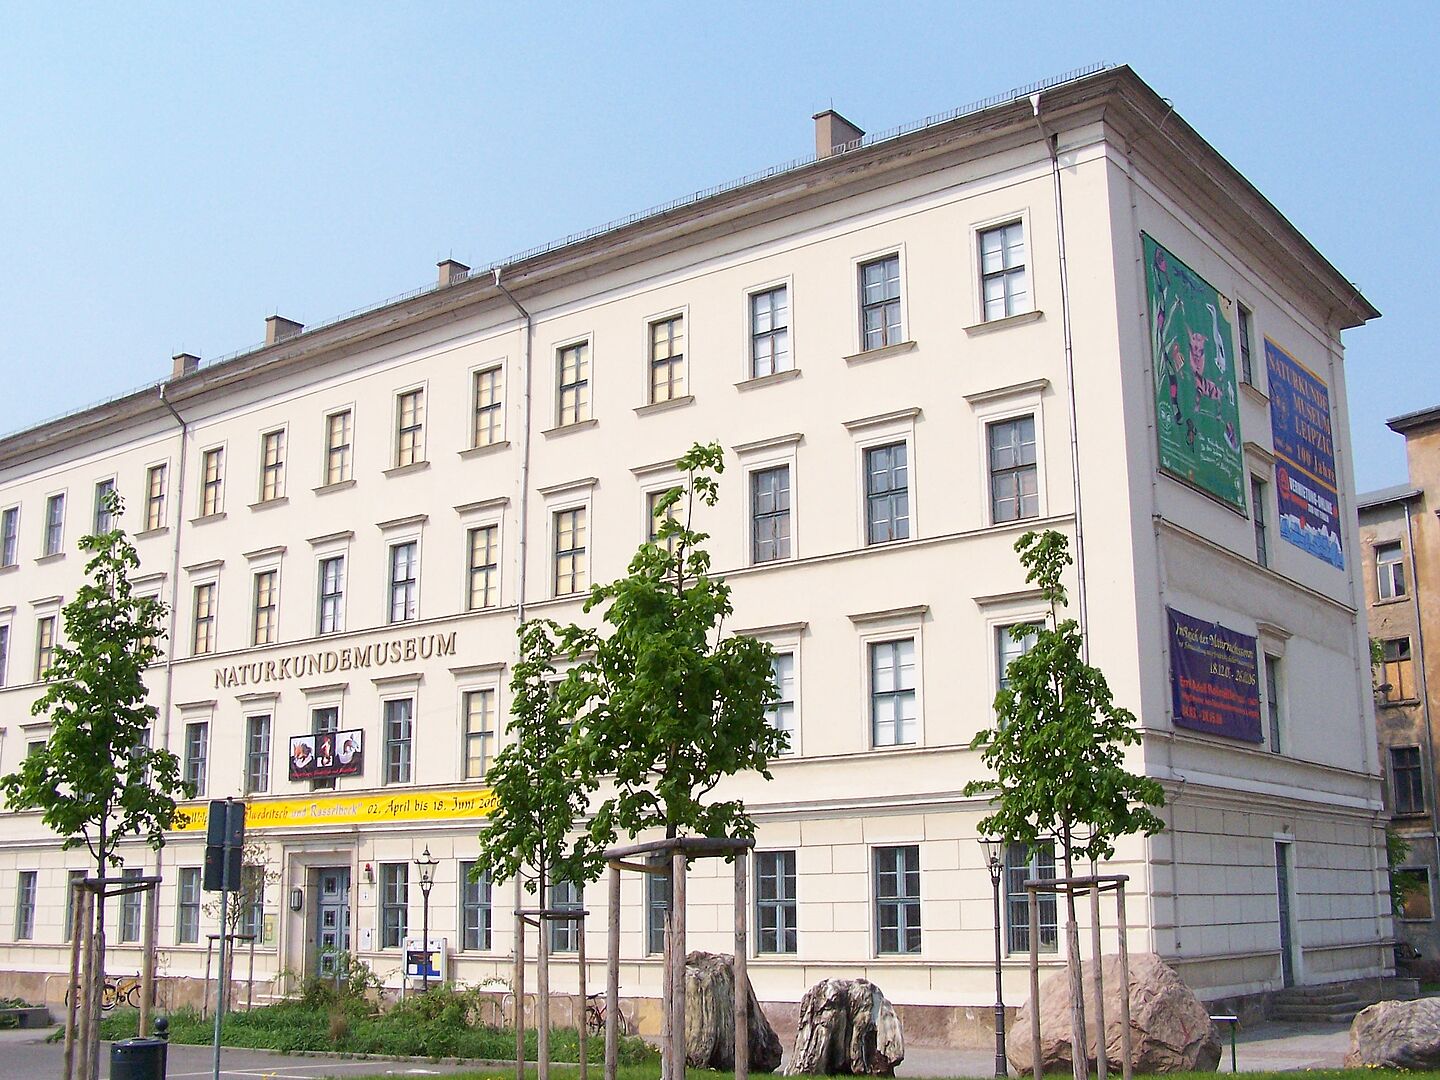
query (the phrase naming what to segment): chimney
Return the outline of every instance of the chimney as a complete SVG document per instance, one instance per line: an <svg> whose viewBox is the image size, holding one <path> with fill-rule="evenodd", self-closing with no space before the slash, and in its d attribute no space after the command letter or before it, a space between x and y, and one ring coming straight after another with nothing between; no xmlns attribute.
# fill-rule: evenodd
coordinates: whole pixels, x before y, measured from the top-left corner
<svg viewBox="0 0 1440 1080"><path fill-rule="evenodd" d="M814 114L817 159L828 157L856 142L864 136L864 132L832 109Z"/></svg>
<svg viewBox="0 0 1440 1080"><path fill-rule="evenodd" d="M177 379L192 374L197 371L200 363L200 357L186 352L179 352L172 357L172 372L171 379Z"/></svg>
<svg viewBox="0 0 1440 1080"><path fill-rule="evenodd" d="M438 284L441 288L462 282L469 277L470 267L453 259L446 259L438 263Z"/></svg>
<svg viewBox="0 0 1440 1080"><path fill-rule="evenodd" d="M270 346L294 337L301 333L304 328L303 324L294 321L278 315L273 315L266 318L265 346Z"/></svg>

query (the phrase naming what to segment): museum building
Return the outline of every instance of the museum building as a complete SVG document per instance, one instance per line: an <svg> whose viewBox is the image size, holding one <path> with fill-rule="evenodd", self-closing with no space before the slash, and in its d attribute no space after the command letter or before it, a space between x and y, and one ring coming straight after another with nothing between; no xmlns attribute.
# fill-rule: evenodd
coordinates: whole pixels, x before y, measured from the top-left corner
<svg viewBox="0 0 1440 1080"><path fill-rule="evenodd" d="M136 585L170 605L165 653L149 674L156 730L204 799L241 796L263 858L264 896L245 911L264 993L280 973L320 973L346 948L398 986L405 942L421 930L417 857L437 858L428 919L454 981L509 979L513 944L511 887L467 880L486 812L485 767L503 741L519 619L577 620L588 585L618 576L653 528L653 501L680 479L672 463L696 440L718 440L727 455L719 504L698 518L736 604L728 629L775 646L776 724L790 739L770 781L742 775L724 785L756 818L751 975L762 1000L791 1004L820 977L868 976L905 1011L992 1001L991 885L976 830L986 804L961 792L982 770L970 744L1017 649L1007 629L1046 615L1012 548L1027 529L1061 529L1077 554L1069 612L1144 737L1128 761L1166 788L1165 833L1124 841L1104 871L1129 874L1130 949L1159 952L1206 999L1379 974L1393 969L1382 790L1367 653L1341 333L1379 314L1295 227L1129 68L1114 66L1038 85L872 137L831 111L816 116L816 155L477 270L446 260L431 286L319 327L270 316L263 345L210 364L182 353L163 382L0 439L0 771L11 771L48 727L30 712L84 570L77 539L109 524L100 497L114 487L142 561ZM27 812L0 815L0 984L61 1000L69 962L67 880L89 868ZM162 873L157 918L163 977L200 977L217 922L200 887L203 838L196 816L160 852L126 846L125 873ZM652 998L660 987L658 895L627 879L619 942L625 996ZM1024 1000L1029 939L1021 881L1054 871L1054 848L1009 850L1003 881L1007 995ZM689 946L729 949L731 882L722 866L699 864L689 887ZM109 970L139 970L140 909L114 904ZM606 923L597 900L587 929L589 956L604 956ZM1038 945L1057 966L1055 910L1046 906ZM550 943L564 966L575 934L557 925Z"/></svg>

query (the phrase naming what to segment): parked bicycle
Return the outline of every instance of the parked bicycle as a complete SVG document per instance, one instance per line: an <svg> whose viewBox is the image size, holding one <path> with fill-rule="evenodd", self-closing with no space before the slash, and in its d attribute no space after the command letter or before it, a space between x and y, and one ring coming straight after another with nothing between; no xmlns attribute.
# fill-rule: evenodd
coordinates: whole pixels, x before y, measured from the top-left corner
<svg viewBox="0 0 1440 1080"><path fill-rule="evenodd" d="M588 996L585 1011L586 1028L590 1034L599 1035L605 1031L607 1014L606 997L605 993L597 993ZM617 1015L617 1026L620 1035L630 1035L629 1025L622 1008Z"/></svg>
<svg viewBox="0 0 1440 1080"><path fill-rule="evenodd" d="M109 1012L122 1003L134 1008L138 1008L142 997L140 976L115 977L107 976L101 988L101 1003L102 1011ZM70 1005L73 994L78 994L81 988L78 983L68 988L65 997L66 1007Z"/></svg>

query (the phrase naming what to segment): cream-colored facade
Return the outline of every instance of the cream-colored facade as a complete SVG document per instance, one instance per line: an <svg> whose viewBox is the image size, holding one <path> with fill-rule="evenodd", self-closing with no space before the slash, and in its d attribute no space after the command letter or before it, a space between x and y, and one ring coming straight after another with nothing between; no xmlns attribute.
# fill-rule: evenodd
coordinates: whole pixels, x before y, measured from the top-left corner
<svg viewBox="0 0 1440 1080"><path fill-rule="evenodd" d="M321 918L350 921L353 950L396 983L402 954L386 940L386 881L427 847L439 860L429 919L462 982L509 977L511 889L493 889L488 942L461 933L459 865L476 851L474 755L501 742L518 617L581 618L571 585L618 576L647 533L647 496L676 479L667 465L697 439L727 448L720 504L699 522L735 595L734 630L763 636L792 657L794 754L775 763L773 783L743 776L725 787L753 810L760 850L793 886L794 952L756 952L751 971L763 999L792 1002L824 975L865 974L903 1006L975 1005L990 1001L991 890L975 831L984 806L960 793L980 768L967 743L987 721L1001 668L999 628L1043 614L1011 548L1026 528L1083 532L1083 610L1093 658L1144 729L1130 760L1169 791L1165 834L1123 843L1108 871L1129 873L1131 947L1159 951L1207 998L1279 988L1285 937L1295 982L1319 982L1388 971L1381 793L1356 561L1341 571L1275 538L1268 567L1256 565L1253 521L1158 472L1140 232L1152 235L1253 316L1253 334L1285 342L1331 389L1346 551L1357 552L1340 332L1377 314L1276 211L1128 69L1119 67L872 141L508 263L498 278L444 263L437 287L308 332L272 318L267 346L199 369L183 356L165 384L0 440L0 513L18 507L16 565L0 572L0 621L10 627L0 768L9 771L46 729L34 718L37 625L76 593L97 483L114 478L142 559L142 579L174 608L166 660L151 672L161 742L185 759L205 744L204 798L247 795L262 838L279 879L265 897L257 964L264 973L314 971ZM1170 720L1166 605L1256 636L1284 663L1278 751L1176 729ZM64 980L64 885L81 852L62 853L32 813L0 816L0 968ZM182 831L164 848L159 937L168 974L199 974L213 920L176 887L200 865L203 836ZM325 711L364 736L364 771L321 793L286 777L287 746ZM702 863L690 888L690 947L727 948L728 878ZM627 880L621 946L625 994L654 995L659 959L647 956L641 883ZM1269 416L1261 379L1239 401L1249 472L1270 476ZM871 543L866 509L877 447L903 447L904 471L889 457L885 481L908 501L878 499L881 524L903 538ZM981 248L1008 226L1009 297L986 311ZM1020 446L1020 472L994 476L990 437ZM45 555L48 499L65 496L58 554ZM774 501L784 480L789 547L770 544ZM783 296L788 361L762 318ZM419 935L422 896L410 864L407 935ZM248 736L269 716L269 761L259 770ZM466 740L466 720L494 701L492 733ZM1010 1000L1024 999L1024 955L1007 964ZM495 526L476 546L494 576L471 574L472 530ZM138 968L138 946L119 942L110 969ZM147 522L147 486L164 467L164 499ZM157 855L135 844L125 866L154 870ZM1019 521L991 488L1024 490ZM591 917L589 952L604 953L604 919ZM876 898L897 867L900 902ZM1276 857L1288 871L1283 934ZM386 745L410 715L409 746ZM20 909L33 870L33 918Z"/></svg>

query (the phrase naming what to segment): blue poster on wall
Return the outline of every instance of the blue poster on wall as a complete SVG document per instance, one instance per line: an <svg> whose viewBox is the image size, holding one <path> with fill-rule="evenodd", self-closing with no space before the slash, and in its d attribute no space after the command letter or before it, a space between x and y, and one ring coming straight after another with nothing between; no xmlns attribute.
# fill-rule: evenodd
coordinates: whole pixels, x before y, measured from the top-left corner
<svg viewBox="0 0 1440 1080"><path fill-rule="evenodd" d="M1275 481L1281 538L1338 568L1344 568L1328 386L1321 379L1267 337L1265 351L1276 469Z"/></svg>
<svg viewBox="0 0 1440 1080"><path fill-rule="evenodd" d="M1228 629L1220 624L1200 620L1173 609L1167 609L1169 624L1169 646L1172 687L1173 725L1254 743L1263 742L1258 679L1257 638Z"/></svg>

